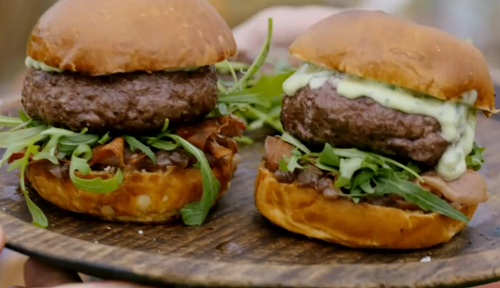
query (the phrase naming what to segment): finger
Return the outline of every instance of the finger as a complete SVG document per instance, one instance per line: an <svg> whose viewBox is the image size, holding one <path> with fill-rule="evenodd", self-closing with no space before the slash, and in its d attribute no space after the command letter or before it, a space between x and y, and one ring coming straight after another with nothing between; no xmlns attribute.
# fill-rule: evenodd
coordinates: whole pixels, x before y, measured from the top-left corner
<svg viewBox="0 0 500 288"><path fill-rule="evenodd" d="M70 271L56 268L32 258L31 258L26 261L24 268L24 275L25 283L26 287L51 287L69 283L80 283L82 282L80 278L77 273Z"/></svg>
<svg viewBox="0 0 500 288"><path fill-rule="evenodd" d="M2 228L0 228L0 252L2 251L5 245L5 234Z"/></svg>
<svg viewBox="0 0 500 288"><path fill-rule="evenodd" d="M500 288L500 282L494 282L496 283L485 284L487 285L478 286L475 288Z"/></svg>
<svg viewBox="0 0 500 288"><path fill-rule="evenodd" d="M104 282L97 282L81 284L67 284L54 287L52 288L149 288L149 286L144 286L136 284L122 282L112 281L108 281Z"/></svg>

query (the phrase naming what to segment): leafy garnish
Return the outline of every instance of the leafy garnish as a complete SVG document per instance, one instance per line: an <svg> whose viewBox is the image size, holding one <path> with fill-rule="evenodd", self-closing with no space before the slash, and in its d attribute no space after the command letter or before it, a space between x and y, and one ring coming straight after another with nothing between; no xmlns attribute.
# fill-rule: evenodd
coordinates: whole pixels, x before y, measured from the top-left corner
<svg viewBox="0 0 500 288"><path fill-rule="evenodd" d="M475 141L473 147L473 148L470 154L465 159L467 167L475 171L477 171L481 169L482 165L485 161L483 156L485 149L484 147L479 147Z"/></svg>
<svg viewBox="0 0 500 288"><path fill-rule="evenodd" d="M0 126L16 126L21 124L25 122L20 118L11 117L7 116L0 115Z"/></svg>
<svg viewBox="0 0 500 288"><path fill-rule="evenodd" d="M422 188L418 185L411 182L399 179L395 174L393 170L385 169L384 177L379 177L378 181L382 184L386 185L385 189L401 196L408 202L418 205L423 211L432 211L449 217L453 219L459 220L467 223L469 220L465 215L456 209L452 208L447 202L429 191Z"/></svg>
<svg viewBox="0 0 500 288"><path fill-rule="evenodd" d="M203 194L201 200L187 205L181 209L181 215L184 222L187 225L197 226L203 224L210 210L220 191L220 183L215 176L211 169L204 153L182 137L174 134L167 135L184 148L184 150L192 155L197 159L202 178Z"/></svg>
<svg viewBox="0 0 500 288"><path fill-rule="evenodd" d="M238 71L238 72L242 72L250 67L250 64L245 63L241 62L231 61L223 61L215 64L218 73L224 74L231 73Z"/></svg>
<svg viewBox="0 0 500 288"><path fill-rule="evenodd" d="M290 134L286 132L282 134L281 139L286 142L292 145L300 150L304 153L306 154L310 154L311 152L309 149L296 138L294 137Z"/></svg>
<svg viewBox="0 0 500 288"><path fill-rule="evenodd" d="M424 181L418 174L420 169L419 165L411 162L405 165L394 160L374 153L362 151L354 148L346 149L332 147L330 144L325 144L322 151L318 153L312 152L296 138L287 133L283 133L281 139L294 146L291 157L284 157L279 163L279 169L287 172L297 169L305 169L309 165L313 165L320 169L334 173L335 177L334 186L343 190L342 196L350 197L356 203L365 197L373 197L393 193L399 195L409 202L419 206L422 210L435 212L460 221L469 222L468 218L462 213L437 196L410 180ZM482 154L485 148L480 148L474 143L474 149L468 157L468 167L479 168L484 161Z"/></svg>
<svg viewBox="0 0 500 288"><path fill-rule="evenodd" d="M137 149L138 149L147 155L152 161L155 166L156 164L156 157L153 151L147 146L135 138L135 137L127 135L122 136L129 146L131 151L133 152Z"/></svg>
<svg viewBox="0 0 500 288"><path fill-rule="evenodd" d="M81 144L92 146L97 143L101 144L105 144L105 142L100 140L99 136L90 134L79 134L75 133L74 135L68 136L62 136L59 140L58 151L60 152L67 153L71 153Z"/></svg>
<svg viewBox="0 0 500 288"><path fill-rule="evenodd" d="M273 23L272 18L268 18L268 34L259 54L251 65L246 66L242 63L236 62L222 62L216 65L219 73L228 73L232 75L234 82L228 87L223 80L219 80L219 96L218 104L208 117L216 117L232 113L245 120L247 126L247 130L253 130L261 128L266 124L278 132L284 132L280 120L281 102L283 91L282 85L284 81L292 75L293 71L287 70L277 72L272 75L261 75L257 80L253 78L262 67L266 60L270 49L273 27ZM243 73L243 77L239 80L235 73L237 70ZM247 68L246 72L242 71Z"/></svg>
<svg viewBox="0 0 500 288"><path fill-rule="evenodd" d="M273 22L272 18L268 18L268 28L266 40L258 56L248 69L244 76L231 88L227 91L230 93L239 89L243 89L247 83L252 77L261 67L264 64L271 47L271 40L273 32Z"/></svg>
<svg viewBox="0 0 500 288"><path fill-rule="evenodd" d="M101 137L98 141L98 143L103 145L109 142L112 138L113 137L111 137L109 132L106 133L106 134Z"/></svg>
<svg viewBox="0 0 500 288"><path fill-rule="evenodd" d="M37 152L39 147L33 144L38 140L35 137L31 142L22 158L15 161L10 165L9 169L19 168L21 181L21 190L26 201L28 209L32 217L32 222L35 226L39 227L44 228L48 226L48 219L39 207L30 199L29 194L26 188L25 183L25 171L28 165L29 161L29 157Z"/></svg>
<svg viewBox="0 0 500 288"><path fill-rule="evenodd" d="M234 137L233 139L239 143L249 145L254 143L253 139L249 138L251 137L246 136L243 136L239 137Z"/></svg>
<svg viewBox="0 0 500 288"><path fill-rule="evenodd" d="M84 175L88 175L91 171L91 168L88 163L92 156L92 149L87 145L81 143L74 151L71 158L70 167L70 177L74 185L78 188L87 192L104 194L105 193L109 193L117 190L123 181L123 173L121 169L117 169L116 174L111 178L107 179L103 179L99 177L96 177L92 179L84 179L77 177L76 172L77 171Z"/></svg>
<svg viewBox="0 0 500 288"><path fill-rule="evenodd" d="M178 143L176 143L171 141L157 140L159 141L155 141L150 144L151 146L161 150L170 151L174 150L179 147Z"/></svg>
<svg viewBox="0 0 500 288"><path fill-rule="evenodd" d="M362 168L362 166L364 159L358 158L341 158L340 160L339 171L340 169L340 174L338 178L335 182L335 186L339 188L345 187L349 185L353 176L356 171Z"/></svg>

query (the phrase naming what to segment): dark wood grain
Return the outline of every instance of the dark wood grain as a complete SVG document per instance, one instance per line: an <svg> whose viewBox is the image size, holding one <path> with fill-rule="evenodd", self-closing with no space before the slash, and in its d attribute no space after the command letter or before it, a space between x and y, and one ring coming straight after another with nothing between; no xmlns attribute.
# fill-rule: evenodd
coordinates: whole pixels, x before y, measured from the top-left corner
<svg viewBox="0 0 500 288"><path fill-rule="evenodd" d="M476 138L480 145L487 146L486 155L487 162L481 171L487 180L491 197L488 202L480 206L469 227L455 237L450 243L425 250L401 252L356 250L309 239L289 233L271 224L256 211L253 201L253 186L257 166L263 152L262 143L241 148L243 161L236 174L230 190L214 208L205 225L198 227L185 227L181 225L144 225L111 223L63 211L40 199L33 193L33 198L48 216L51 226L46 230L36 228L29 224L30 218L25 204L17 189L19 181L15 173L0 172L0 225L7 231L9 248L73 269L99 277L125 280L157 285L172 284L208 286L247 287L306 287L423 287L476 285L485 282L500 280L500 217L500 175L500 123L496 116L489 119L480 116ZM419 262L425 256L431 256L432 262Z"/></svg>

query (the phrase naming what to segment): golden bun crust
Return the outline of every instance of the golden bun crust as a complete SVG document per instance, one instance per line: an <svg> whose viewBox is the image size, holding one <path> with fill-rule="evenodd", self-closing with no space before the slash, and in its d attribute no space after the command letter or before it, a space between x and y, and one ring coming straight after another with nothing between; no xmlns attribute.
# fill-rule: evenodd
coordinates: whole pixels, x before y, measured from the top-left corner
<svg viewBox="0 0 500 288"><path fill-rule="evenodd" d="M420 212L410 212L398 209L372 205L365 203L357 204L345 199L328 199L314 189L310 188L300 188L295 183L289 184L279 183L270 172L261 163L255 183L255 204L261 214L275 224L289 231L311 237L355 248L412 249L424 248L447 242L456 234L465 227L465 223L434 213L424 214ZM472 217L478 205L469 205L460 209L468 218Z"/></svg>
<svg viewBox="0 0 500 288"><path fill-rule="evenodd" d="M384 12L374 11L353 10L335 14L316 23L294 41L288 50L301 61L309 62L319 66L398 86L425 93L443 100L460 100L461 93L476 90L478 94L475 106L487 114L494 111L494 89L486 62L481 52L467 41L458 39L446 32L430 27L419 25Z"/></svg>
<svg viewBox="0 0 500 288"><path fill-rule="evenodd" d="M55 68L84 73L94 76L133 71L151 71L211 65L234 55L237 50L236 43L230 28L212 5L207 0L105 0L60 0L45 12L36 24L28 41L27 48L28 56Z"/></svg>
<svg viewBox="0 0 500 288"><path fill-rule="evenodd" d="M166 172L158 173L148 173L137 171L125 171L123 183L118 190L107 194L94 194L76 188L68 177L59 179L47 170L45 161L31 163L26 170L26 176L32 186L42 198L64 210L90 215L110 221L147 223L168 222L180 217L180 209L186 205L200 200L202 195L202 183L200 170L196 168L189 168L171 167ZM218 198L229 189L231 179L236 165L233 161L233 156L228 156L223 165L212 168L214 174L221 184L221 188ZM111 176L106 172L92 172L87 178L101 177L105 178Z"/></svg>

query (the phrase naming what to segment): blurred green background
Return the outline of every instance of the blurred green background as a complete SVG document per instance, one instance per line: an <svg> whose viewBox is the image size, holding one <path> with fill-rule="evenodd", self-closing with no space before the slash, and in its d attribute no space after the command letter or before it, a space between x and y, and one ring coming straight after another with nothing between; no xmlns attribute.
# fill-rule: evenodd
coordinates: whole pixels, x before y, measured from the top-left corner
<svg viewBox="0 0 500 288"><path fill-rule="evenodd" d="M483 52L492 70L492 76L496 79L500 78L497 73L500 68L500 0L483 0L479 1L465 0L356 0L349 1L329 0L209 0L215 6L232 28L264 8L279 5L308 5L312 4L329 5L344 8L356 7L378 9L397 14L417 22L433 26L451 32L464 39L471 38L475 46ZM25 44L30 31L37 19L55 0L0 0L0 93L17 93L24 69Z"/></svg>

